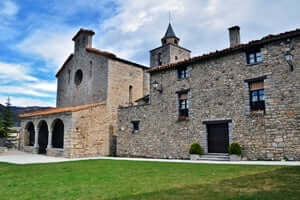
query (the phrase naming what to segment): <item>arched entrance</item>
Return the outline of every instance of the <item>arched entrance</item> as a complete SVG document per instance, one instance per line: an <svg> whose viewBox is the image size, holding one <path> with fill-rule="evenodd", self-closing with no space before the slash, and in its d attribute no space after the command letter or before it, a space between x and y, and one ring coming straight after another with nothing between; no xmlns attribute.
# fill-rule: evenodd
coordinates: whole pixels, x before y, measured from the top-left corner
<svg viewBox="0 0 300 200"><path fill-rule="evenodd" d="M28 122L30 123L27 123L25 130L25 136L24 140L26 141L24 141L25 145L30 146L34 146L35 142L35 131L33 122Z"/></svg>
<svg viewBox="0 0 300 200"><path fill-rule="evenodd" d="M53 122L52 127L52 147L55 148L64 148L64 125L62 120L58 119L57 119Z"/></svg>
<svg viewBox="0 0 300 200"><path fill-rule="evenodd" d="M48 143L48 134L49 134L48 130L48 126L46 122L47 121L41 121L39 124L38 140L39 148L39 154L46 154L46 150Z"/></svg>

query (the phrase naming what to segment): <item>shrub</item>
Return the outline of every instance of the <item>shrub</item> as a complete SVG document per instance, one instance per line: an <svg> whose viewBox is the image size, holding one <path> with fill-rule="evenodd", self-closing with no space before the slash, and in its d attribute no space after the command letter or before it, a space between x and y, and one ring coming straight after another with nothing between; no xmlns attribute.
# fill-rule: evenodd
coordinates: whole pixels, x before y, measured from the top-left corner
<svg viewBox="0 0 300 200"><path fill-rule="evenodd" d="M242 150L240 145L237 143L232 143L229 148L229 154L241 155L242 154Z"/></svg>
<svg viewBox="0 0 300 200"><path fill-rule="evenodd" d="M196 142L192 144L189 151L190 154L194 154L203 155L204 154L204 150L203 149L200 145L200 144Z"/></svg>

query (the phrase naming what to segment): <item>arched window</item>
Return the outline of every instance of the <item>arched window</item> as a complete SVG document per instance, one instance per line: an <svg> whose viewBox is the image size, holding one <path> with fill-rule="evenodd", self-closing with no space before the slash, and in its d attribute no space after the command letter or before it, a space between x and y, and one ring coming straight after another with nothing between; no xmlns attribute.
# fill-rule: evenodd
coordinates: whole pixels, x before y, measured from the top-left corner
<svg viewBox="0 0 300 200"><path fill-rule="evenodd" d="M25 145L32 146L34 146L35 140L35 135L34 124L31 122L30 122L26 125L25 132Z"/></svg>
<svg viewBox="0 0 300 200"><path fill-rule="evenodd" d="M64 146L64 125L62 120L58 119L57 119L53 122L52 127L52 147L55 148L63 148Z"/></svg>
<svg viewBox="0 0 300 200"><path fill-rule="evenodd" d="M129 104L130 104L134 103L132 101L132 90L133 88L130 84L129 89Z"/></svg>

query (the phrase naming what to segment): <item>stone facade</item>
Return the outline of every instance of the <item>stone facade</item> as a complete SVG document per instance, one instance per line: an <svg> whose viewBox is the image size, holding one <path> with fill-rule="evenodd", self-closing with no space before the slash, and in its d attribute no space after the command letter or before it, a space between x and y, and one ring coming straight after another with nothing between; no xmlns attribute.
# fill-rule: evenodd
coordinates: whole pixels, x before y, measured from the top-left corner
<svg viewBox="0 0 300 200"><path fill-rule="evenodd" d="M243 159L255 160L260 159L269 160L300 160L300 52L300 35L299 30L272 38L263 38L262 40L217 52L175 64L159 67L155 70L149 70L151 74L150 83L155 81L160 84L162 91L155 90L152 86L150 93L150 103L146 104L119 108L118 121L118 137L117 154L121 156L163 158L189 158L189 147L194 142L199 142L208 153L208 135L207 124L227 121L229 132L229 143L236 142L240 143L243 149ZM263 79L265 95L265 111L250 111L248 79ZM188 90L189 108L189 116L187 120L179 120L177 91ZM260 48L263 60L255 64L247 64L246 52L255 46ZM188 78L178 79L176 70L181 67L187 67L189 74ZM293 55L293 72L285 59L285 53L290 51ZM139 121L139 130L135 131L132 122Z"/></svg>
<svg viewBox="0 0 300 200"><path fill-rule="evenodd" d="M92 48L92 41L93 31L81 29L73 39L74 43L74 54L71 54L57 74L58 83L57 98L57 108L34 113L27 113L21 116L22 120L21 124L22 128L21 135L21 149L27 152L41 153L41 144L46 142L48 145L46 149L42 149L43 153L53 156L74 157L85 157L109 155L115 151L115 144L112 143L117 125L117 111L119 105L129 105L134 104L136 100L149 93L149 75L146 71L146 67L117 57L111 53ZM63 123L63 142L54 137L54 133L61 134L56 132L53 128L58 119ZM52 143L53 139L63 143L63 148L53 148ZM34 128L34 141L30 141L30 129L28 128L31 123ZM42 134L41 130L41 125L42 121L47 127ZM46 134L48 131L48 141L44 138Z"/></svg>
<svg viewBox="0 0 300 200"><path fill-rule="evenodd" d="M160 56L161 63L160 65L163 65L180 61L190 58L190 51L177 45L170 43L171 44L166 44L158 48L154 49L150 51L150 65L151 67L159 65L159 54Z"/></svg>

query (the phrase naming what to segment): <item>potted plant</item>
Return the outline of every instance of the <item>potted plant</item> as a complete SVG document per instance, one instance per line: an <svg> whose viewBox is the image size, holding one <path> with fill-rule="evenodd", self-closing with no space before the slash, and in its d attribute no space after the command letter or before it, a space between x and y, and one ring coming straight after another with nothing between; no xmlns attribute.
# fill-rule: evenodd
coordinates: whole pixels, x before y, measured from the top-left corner
<svg viewBox="0 0 300 200"><path fill-rule="evenodd" d="M191 161L192 160L197 160L201 157L200 156L204 154L204 150L203 149L200 145L200 144L196 142L192 144L189 151Z"/></svg>
<svg viewBox="0 0 300 200"><path fill-rule="evenodd" d="M230 155L230 160L233 161L240 161L241 159L242 150L241 146L237 143L232 143L229 147L229 151L228 151Z"/></svg>

